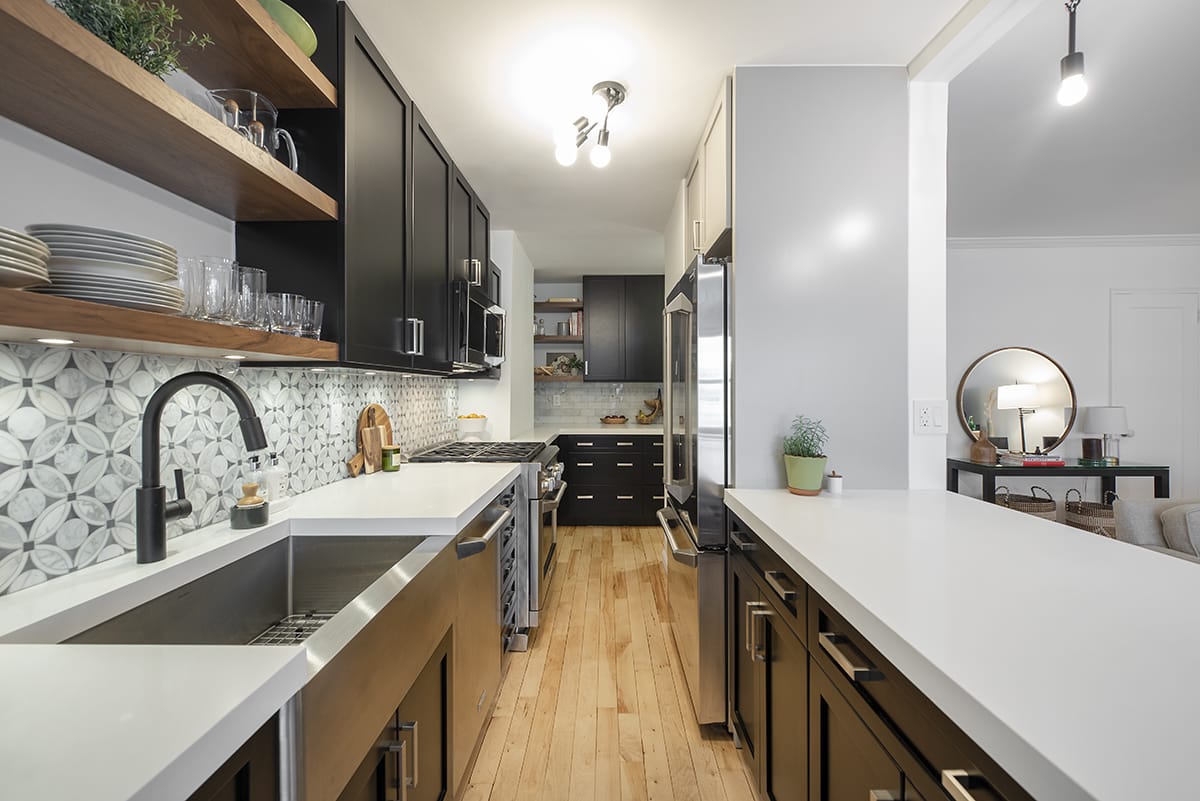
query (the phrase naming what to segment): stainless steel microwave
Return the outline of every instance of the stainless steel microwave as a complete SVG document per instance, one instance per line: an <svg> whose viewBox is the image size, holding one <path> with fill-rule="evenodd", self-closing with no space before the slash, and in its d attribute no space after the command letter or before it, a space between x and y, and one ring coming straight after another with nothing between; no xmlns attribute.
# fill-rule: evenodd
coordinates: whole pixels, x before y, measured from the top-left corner
<svg viewBox="0 0 1200 801"><path fill-rule="evenodd" d="M455 373L481 372L500 365L504 360L505 310L490 299L481 287L460 280L454 282L452 314L452 354Z"/></svg>

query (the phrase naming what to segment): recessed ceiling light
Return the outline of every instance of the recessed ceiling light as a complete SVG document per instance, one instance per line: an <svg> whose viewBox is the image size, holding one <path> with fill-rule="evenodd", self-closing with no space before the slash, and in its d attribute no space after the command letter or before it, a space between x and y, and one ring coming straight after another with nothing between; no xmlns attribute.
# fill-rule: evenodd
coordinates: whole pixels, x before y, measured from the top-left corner
<svg viewBox="0 0 1200 801"><path fill-rule="evenodd" d="M319 373L326 372L326 368L314 367L309 369L310 372Z"/></svg>
<svg viewBox="0 0 1200 801"><path fill-rule="evenodd" d="M368 376L372 376L377 375L377 371L368 370L363 372L363 375Z"/></svg>
<svg viewBox="0 0 1200 801"><path fill-rule="evenodd" d="M39 338L35 341L42 344L48 345L65 346L75 344L76 340L61 338Z"/></svg>
<svg viewBox="0 0 1200 801"><path fill-rule="evenodd" d="M227 360L237 361L246 359L245 355L233 354L226 354L223 358Z"/></svg>

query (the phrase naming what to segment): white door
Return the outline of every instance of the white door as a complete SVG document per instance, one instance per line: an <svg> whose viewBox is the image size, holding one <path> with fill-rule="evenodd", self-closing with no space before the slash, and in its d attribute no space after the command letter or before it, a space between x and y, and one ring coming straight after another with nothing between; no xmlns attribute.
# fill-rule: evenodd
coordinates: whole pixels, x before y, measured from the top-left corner
<svg viewBox="0 0 1200 801"><path fill-rule="evenodd" d="M1200 292L1113 291L1111 298L1111 403L1127 408L1128 423L1136 435L1121 442L1120 455L1123 462L1166 464L1171 467L1171 496L1177 498L1200 498L1200 371ZM1128 497L1149 497L1152 493L1149 481L1127 482L1119 490Z"/></svg>

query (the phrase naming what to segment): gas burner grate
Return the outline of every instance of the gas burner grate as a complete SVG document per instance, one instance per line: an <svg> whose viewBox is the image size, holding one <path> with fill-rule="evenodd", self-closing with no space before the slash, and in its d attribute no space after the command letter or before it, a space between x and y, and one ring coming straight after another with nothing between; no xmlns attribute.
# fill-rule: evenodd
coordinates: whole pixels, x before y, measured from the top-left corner
<svg viewBox="0 0 1200 801"><path fill-rule="evenodd" d="M335 615L331 613L310 612L304 614L290 615L270 627L248 644L254 645L294 645L301 644L317 630Z"/></svg>
<svg viewBox="0 0 1200 801"><path fill-rule="evenodd" d="M493 443L455 442L433 448L418 454L411 459L415 462L460 461L493 462L531 462L545 447L544 442L497 442Z"/></svg>

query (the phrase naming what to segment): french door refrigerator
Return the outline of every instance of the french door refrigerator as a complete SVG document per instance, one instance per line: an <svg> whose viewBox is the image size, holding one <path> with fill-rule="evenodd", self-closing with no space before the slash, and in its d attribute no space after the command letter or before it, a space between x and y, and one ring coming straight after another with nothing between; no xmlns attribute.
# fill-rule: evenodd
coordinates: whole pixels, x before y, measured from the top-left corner
<svg viewBox="0 0 1200 801"><path fill-rule="evenodd" d="M719 262L706 262L698 255L668 296L664 310L664 478L667 500L658 515L669 557L667 587L670 626L699 723L720 723L726 720L725 596L727 541L723 494L729 478L730 428L730 389L729 266Z"/></svg>

